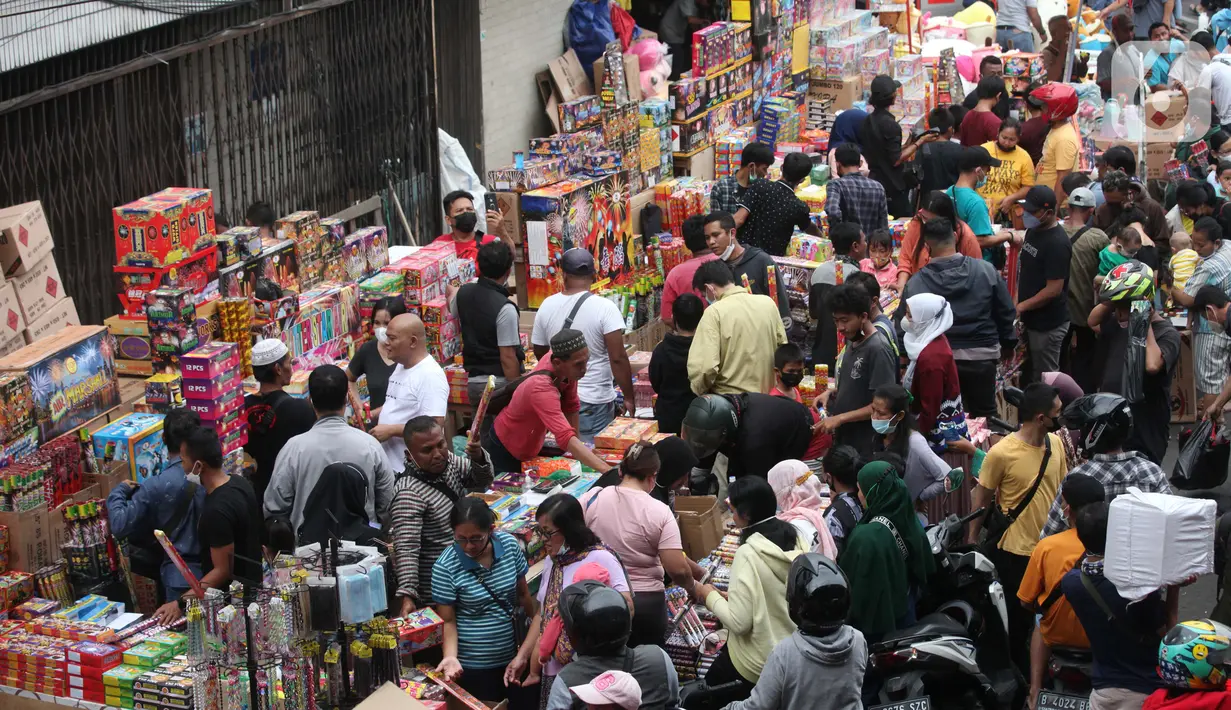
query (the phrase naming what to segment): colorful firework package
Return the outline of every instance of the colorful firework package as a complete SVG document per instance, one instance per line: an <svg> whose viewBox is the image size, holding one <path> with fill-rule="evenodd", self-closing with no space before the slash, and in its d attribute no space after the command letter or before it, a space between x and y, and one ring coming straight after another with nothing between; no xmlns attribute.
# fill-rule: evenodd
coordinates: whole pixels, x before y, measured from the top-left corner
<svg viewBox="0 0 1231 710"><path fill-rule="evenodd" d="M129 474L132 480L138 483L161 472L169 457L167 449L162 440L162 431L164 415L155 413L133 413L115 421L95 433L93 437L94 456L106 463L113 461L127 461L129 465Z"/></svg>

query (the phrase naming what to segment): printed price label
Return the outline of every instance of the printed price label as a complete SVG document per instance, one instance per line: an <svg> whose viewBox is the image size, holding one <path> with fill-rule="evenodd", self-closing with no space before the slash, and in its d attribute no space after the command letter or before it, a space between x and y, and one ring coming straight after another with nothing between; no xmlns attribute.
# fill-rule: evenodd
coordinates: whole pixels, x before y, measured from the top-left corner
<svg viewBox="0 0 1231 710"><path fill-rule="evenodd" d="M1090 706L1089 697L1046 691L1040 691L1037 704L1037 710L1089 710Z"/></svg>
<svg viewBox="0 0 1231 710"><path fill-rule="evenodd" d="M908 699L887 704L870 707L868 710L932 710L929 695L924 697Z"/></svg>

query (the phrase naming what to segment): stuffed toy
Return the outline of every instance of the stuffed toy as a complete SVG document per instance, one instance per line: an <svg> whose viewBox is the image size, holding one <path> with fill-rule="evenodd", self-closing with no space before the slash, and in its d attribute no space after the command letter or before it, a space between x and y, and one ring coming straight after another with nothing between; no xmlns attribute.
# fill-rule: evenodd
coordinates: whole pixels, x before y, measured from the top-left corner
<svg viewBox="0 0 1231 710"><path fill-rule="evenodd" d="M643 99L655 98L668 99L668 80L671 73L671 61L668 55L669 47L655 39L644 39L632 43L629 52L638 56L639 62L641 91Z"/></svg>

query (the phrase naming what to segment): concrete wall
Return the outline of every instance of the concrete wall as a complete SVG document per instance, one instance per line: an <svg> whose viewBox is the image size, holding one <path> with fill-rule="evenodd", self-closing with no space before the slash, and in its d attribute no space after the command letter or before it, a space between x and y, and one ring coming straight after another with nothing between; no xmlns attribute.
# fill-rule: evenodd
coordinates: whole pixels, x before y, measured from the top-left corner
<svg viewBox="0 0 1231 710"><path fill-rule="evenodd" d="M484 158L487 170L510 164L513 150L526 150L529 138L548 135L553 132L533 77L550 61L563 53L563 23L572 0L480 0L480 33L484 127Z"/></svg>

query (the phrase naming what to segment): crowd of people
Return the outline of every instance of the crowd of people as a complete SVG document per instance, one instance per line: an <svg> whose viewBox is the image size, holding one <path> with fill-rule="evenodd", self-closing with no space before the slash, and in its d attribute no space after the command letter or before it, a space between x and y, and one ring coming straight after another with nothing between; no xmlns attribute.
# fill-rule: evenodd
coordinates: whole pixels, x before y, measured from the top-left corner
<svg viewBox="0 0 1231 710"><path fill-rule="evenodd" d="M1182 345L1167 308L1188 309L1200 416L1218 420L1230 399L1231 222L1220 163L1210 176L1152 196L1127 148L1107 149L1094 178L1080 166L1073 88L1052 82L1030 90L1028 121L1010 117L998 58L988 56L979 68L985 77L964 103L932 111L926 132L905 139L892 108L898 85L885 75L870 82L869 111L845 110L834 125L826 215L834 258L817 266L809 286L810 325L792 322L783 278L768 278L795 232L822 233L794 189L812 172L808 155L787 154L778 180L765 179L775 154L760 142L745 147L739 172L714 185L710 213L685 220L682 235L692 256L666 277L661 318L671 327L647 366L656 401L638 401L619 311L594 293L595 259L586 249L567 249L559 260L563 288L534 314L529 359L519 336L521 316L506 286L514 264L512 245L476 231L475 198L460 190L443 198L450 232L438 238L475 263L478 279L447 294L460 326L472 402L496 378L487 414L463 450L455 451L445 422L450 383L427 347L424 323L397 298L377 303L368 326L372 335L343 368L325 364L310 372L308 399L291 397L292 355L280 340L260 340L252 350L257 392L246 397L251 475L228 475L217 435L189 410L173 410L163 423L170 464L149 481L117 487L107 500L112 528L128 545L135 570L160 582L160 620L178 619L189 584L151 539L161 528L207 587L260 578L264 559L334 537L392 543L393 615L431 605L446 623L437 668L482 699L530 707L676 707L682 686L668 654L667 585L679 587L721 621L727 640L703 681L732 689L736 708L853 707L875 700L874 684L863 682L870 645L914 624L937 568L925 532L930 502L970 490L970 507L1001 512L971 521L965 541L987 552L1007 593L1010 654L1034 699L1053 646L1090 648L1095 658L1091 708L1186 707L1178 688L1222 688L1212 664L1176 648L1231 646L1226 629L1209 621L1177 623L1175 587L1130 605L1102 574L1109 501L1128 490L1170 491L1161 463L1171 437L1171 389ZM537 506L535 531L548 552L536 594L531 594L525 555L483 500L467 496L543 452L546 443L605 475L582 498L555 494ZM727 590L718 591L685 551L673 506L682 490L718 493L740 533ZM614 470L592 450L593 439L616 418L651 412L666 440L633 444ZM1022 385L1017 428L983 452L973 443L967 419L1004 415L997 396L1008 376ZM815 365L828 367L834 384L805 399L800 386ZM370 398L363 429L345 418L362 377ZM889 219L910 219L895 256ZM1017 255L1015 292L1005 279L1010 250ZM1214 133L1210 145L1231 144L1231 135ZM495 233L504 214L486 214Z"/></svg>

